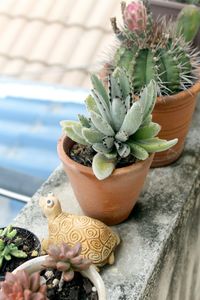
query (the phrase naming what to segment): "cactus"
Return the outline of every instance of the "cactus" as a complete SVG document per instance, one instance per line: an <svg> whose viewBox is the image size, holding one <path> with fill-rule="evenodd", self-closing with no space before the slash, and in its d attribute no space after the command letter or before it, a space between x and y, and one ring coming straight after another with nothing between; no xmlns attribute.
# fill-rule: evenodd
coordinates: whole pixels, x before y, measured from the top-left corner
<svg viewBox="0 0 200 300"><path fill-rule="evenodd" d="M111 18L111 23L114 31L120 43L114 53L112 61L110 63L112 71L118 66L126 69L130 78L131 78L135 93L139 94L140 90L152 80L156 81L159 88L158 91L160 95L173 94L186 89L192 85L198 77L197 72L197 67L199 66L198 53L191 49L191 45L185 40L181 33L177 28L178 24L172 24L172 21L167 22L164 18L153 21L151 13L147 13L147 18L143 13L146 26L143 31L134 30L134 26L130 31L130 13L127 20L127 11L130 5L140 2L140 11L143 4L141 0L135 0L126 7L126 3L122 1L122 11L124 26L121 30L118 28L116 18ZM134 18L134 23L138 11L135 11ZM133 7L138 8L138 4Z"/></svg>
<svg viewBox="0 0 200 300"><path fill-rule="evenodd" d="M5 277L5 281L0 284L1 288L0 293L0 300L48 300L47 296L46 295L46 285L41 285L40 282L40 275L39 273L35 273L31 275L29 275L26 271L22 270L18 271L14 274L7 272Z"/></svg>
<svg viewBox="0 0 200 300"><path fill-rule="evenodd" d="M62 121L61 124L64 132L73 140L77 143L91 147L97 152L94 157L92 163L92 168L95 175L99 180L104 179L111 175L118 161L130 155L140 160L148 159L149 153L163 151L168 149L177 143L177 139L169 141L159 139L156 136L160 130L159 124L151 122L151 114L156 101L157 87L153 80L142 91L138 100L134 102L134 97L132 93L132 88L126 73L118 67L113 74L109 77L109 94L103 84L95 74L91 78L93 85L92 95L87 96L86 103L87 109L90 115L89 119L79 115L79 122L75 121Z"/></svg>
<svg viewBox="0 0 200 300"><path fill-rule="evenodd" d="M199 29L200 25L200 9L194 5L189 5L185 7L184 7L179 14L177 20L177 32L183 34L184 37L187 42L189 42L193 40L197 33Z"/></svg>
<svg viewBox="0 0 200 300"><path fill-rule="evenodd" d="M27 255L24 251L20 250L19 251L17 244L21 241L16 237L17 233L17 230L12 228L11 224L10 226L9 226L2 230L0 230L0 269L1 269L3 262L4 259L8 261L11 260L12 256L14 257L21 258L26 258L27 256Z"/></svg>

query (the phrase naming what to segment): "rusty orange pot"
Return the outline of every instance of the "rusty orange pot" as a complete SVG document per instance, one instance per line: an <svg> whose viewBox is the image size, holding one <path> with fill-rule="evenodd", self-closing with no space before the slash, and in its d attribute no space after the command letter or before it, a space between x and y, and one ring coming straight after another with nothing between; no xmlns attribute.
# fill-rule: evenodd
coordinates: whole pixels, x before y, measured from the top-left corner
<svg viewBox="0 0 200 300"><path fill-rule="evenodd" d="M156 153L153 160L152 167L159 167L167 165L177 160L181 154L183 150L184 144L185 139L189 129L189 127L195 107L197 95L200 90L200 82L197 83L187 90L171 96L159 97L157 100L153 113L153 121L161 125L161 132L157 135L161 138L168 140L178 138L178 142L175 146L164 152Z"/></svg>
<svg viewBox="0 0 200 300"><path fill-rule="evenodd" d="M109 225L115 225L127 219L133 208L139 196L149 169L153 159L154 154L144 161L141 161L126 167L116 169L111 176L101 181L96 178L91 167L87 167L73 161L69 156L69 152L74 142L65 135L58 140L58 153L59 157L63 163L64 169L69 178L76 197L84 213L89 216L100 220Z"/></svg>

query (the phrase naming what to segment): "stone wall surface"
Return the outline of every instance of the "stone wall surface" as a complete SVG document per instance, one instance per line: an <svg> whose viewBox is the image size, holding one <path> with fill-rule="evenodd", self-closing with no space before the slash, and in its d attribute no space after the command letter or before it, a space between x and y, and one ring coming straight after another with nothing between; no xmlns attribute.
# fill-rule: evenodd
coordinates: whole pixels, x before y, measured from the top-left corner
<svg viewBox="0 0 200 300"><path fill-rule="evenodd" d="M152 169L149 174L144 188L137 205L127 221L115 227L123 240L116 252L116 263L112 266L105 267L101 273L106 285L109 300L199 300L200 290L200 194L200 156L200 103L198 103L182 157L175 163L169 167ZM70 184L60 166L34 196L32 200L23 210L15 221L16 225L25 227L31 230L41 238L47 234L47 221L42 215L38 203L38 197L52 191L61 199L63 209L70 212L80 214L81 210L74 196Z"/></svg>

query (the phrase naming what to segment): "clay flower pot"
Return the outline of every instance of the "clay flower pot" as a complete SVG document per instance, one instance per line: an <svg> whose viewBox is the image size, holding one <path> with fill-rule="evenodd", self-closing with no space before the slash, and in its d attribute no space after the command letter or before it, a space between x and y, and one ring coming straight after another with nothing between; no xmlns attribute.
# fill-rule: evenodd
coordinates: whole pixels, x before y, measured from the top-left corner
<svg viewBox="0 0 200 300"><path fill-rule="evenodd" d="M96 270L94 266L90 266L88 270L85 270L80 272L83 276L88 278L94 285L96 287L98 296L98 300L106 300L106 292L104 283L101 277L97 271ZM21 265L13 271L14 275L17 271L21 270L25 270L30 274L31 274L35 272L39 272L44 269L44 265L47 255L43 256L41 256L30 260Z"/></svg>
<svg viewBox="0 0 200 300"><path fill-rule="evenodd" d="M69 178L76 197L85 214L89 216L100 220L109 225L117 224L127 219L135 204L142 188L149 169L153 159L154 154L150 155L150 157L144 161L141 161L126 167L116 169L111 176L103 180L98 180L93 173L92 168L81 165L72 160L69 156L69 152L74 142L67 137L64 136L59 139L58 146L58 155L63 163L64 169Z"/></svg>
<svg viewBox="0 0 200 300"><path fill-rule="evenodd" d="M180 93L170 96L166 96L158 98L155 107L153 111L153 121L161 125L161 130L158 136L163 139L169 139L178 138L178 143L167 151L156 153L153 160L152 167L159 167L167 165L177 160L181 154L183 150L184 144L185 139L189 129L189 127L195 107L197 95L200 90L200 82L198 82L186 91L178 92Z"/></svg>

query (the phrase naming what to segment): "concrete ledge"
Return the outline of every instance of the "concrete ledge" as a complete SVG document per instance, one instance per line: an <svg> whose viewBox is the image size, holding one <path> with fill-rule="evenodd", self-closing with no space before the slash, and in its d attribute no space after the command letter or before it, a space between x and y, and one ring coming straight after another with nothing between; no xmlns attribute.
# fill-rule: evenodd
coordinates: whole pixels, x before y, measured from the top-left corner
<svg viewBox="0 0 200 300"><path fill-rule="evenodd" d="M144 190L129 220L116 227L121 236L123 241L116 254L116 263L111 267L107 267L101 272L108 291L108 300L134 300L138 299L167 300L198 300L200 288L200 200L199 192L200 182L200 106L198 102L193 122L186 144L185 150L181 158L175 163L169 167L153 169L148 176ZM47 233L46 219L42 217L38 204L38 197L42 194L52 191L59 197L65 210L77 213L82 213L75 199L71 188L61 167L59 167L33 197L32 201L26 206L16 220L14 224L30 229L41 238Z"/></svg>

